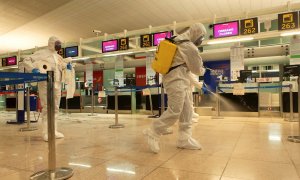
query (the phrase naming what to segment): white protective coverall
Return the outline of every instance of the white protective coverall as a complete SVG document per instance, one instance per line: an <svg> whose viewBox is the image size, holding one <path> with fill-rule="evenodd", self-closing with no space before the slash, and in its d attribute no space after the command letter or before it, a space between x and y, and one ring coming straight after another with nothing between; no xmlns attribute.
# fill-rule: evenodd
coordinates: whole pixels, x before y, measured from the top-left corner
<svg viewBox="0 0 300 180"><path fill-rule="evenodd" d="M201 149L200 144L196 140L191 137L192 133L192 122L193 102L191 101L192 97L189 75L190 71L194 74L199 75L203 75L205 71L202 60L200 56L197 48L194 43L198 42L206 33L204 25L200 23L195 23L187 31L175 38L175 40L188 40L190 41L179 44L175 55L172 62L172 67L179 65L181 65L163 76L163 83L168 95L168 108L158 119L153 122L151 127L144 131L147 135L148 139L148 144L151 150L155 153L159 153L159 139L165 130L170 127L179 119L179 129L177 147L189 149Z"/></svg>
<svg viewBox="0 0 300 180"><path fill-rule="evenodd" d="M19 66L22 70L24 67L26 72L32 72L33 69L39 69L41 73L45 73L46 70L49 70L54 71L54 82L55 112L55 119L57 119L61 97L62 71L66 68L67 64L70 59L64 59L59 55L55 49L55 43L59 41L57 37L51 36L48 41L48 47L44 49L37 51L33 54L27 57L21 62ZM47 81L43 81L38 83L39 98L40 98L42 108L42 119L43 139L48 142L47 113ZM63 138L64 136L63 134L57 131L57 121L55 121L55 134L56 138ZM46 69L45 69L44 65L47 65Z"/></svg>
<svg viewBox="0 0 300 180"><path fill-rule="evenodd" d="M192 93L195 86L198 89L202 89L203 83L198 81L199 76L196 75L190 72L189 74L189 78L191 83L191 91ZM193 109L192 122L197 123L198 121L199 116L196 112L195 114L194 108L195 110L194 106ZM193 99L190 100L193 101Z"/></svg>

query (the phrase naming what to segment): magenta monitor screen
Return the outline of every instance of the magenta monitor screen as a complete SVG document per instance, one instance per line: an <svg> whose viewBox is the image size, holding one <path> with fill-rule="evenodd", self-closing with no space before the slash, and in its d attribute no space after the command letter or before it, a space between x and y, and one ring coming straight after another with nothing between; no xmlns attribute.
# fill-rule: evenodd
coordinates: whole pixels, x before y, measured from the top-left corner
<svg viewBox="0 0 300 180"><path fill-rule="evenodd" d="M168 31L170 32L166 32L154 33L153 36L153 46L157 46L160 42L161 41L165 39L166 37L169 38L172 36L172 31Z"/></svg>
<svg viewBox="0 0 300 180"><path fill-rule="evenodd" d="M117 51L118 49L118 41L116 38L115 40L103 41L102 42L102 51L103 53L108 52Z"/></svg>
<svg viewBox="0 0 300 180"><path fill-rule="evenodd" d="M17 63L17 57L15 56L11 56L13 57L8 57L6 58L6 62L7 66L16 65Z"/></svg>
<svg viewBox="0 0 300 180"><path fill-rule="evenodd" d="M235 36L239 35L239 25L238 21L231 21L233 22L228 22L224 23L216 24L213 25L213 32L214 38L219 38L226 37Z"/></svg>

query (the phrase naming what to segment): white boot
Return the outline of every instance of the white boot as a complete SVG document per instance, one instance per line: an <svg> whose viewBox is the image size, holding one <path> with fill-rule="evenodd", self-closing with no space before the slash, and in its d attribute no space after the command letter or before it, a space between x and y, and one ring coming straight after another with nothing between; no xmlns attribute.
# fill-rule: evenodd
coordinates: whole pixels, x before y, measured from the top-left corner
<svg viewBox="0 0 300 180"><path fill-rule="evenodd" d="M64 138L64 135L61 133L57 131L55 133L55 138L58 139ZM46 142L48 142L48 134L44 134L43 136L43 140Z"/></svg>
<svg viewBox="0 0 300 180"><path fill-rule="evenodd" d="M157 153L158 153L160 149L159 145L159 141L160 135L159 135L156 133L150 128L146 129L142 132L147 135L147 139L149 147L150 148L152 152Z"/></svg>
<svg viewBox="0 0 300 180"><path fill-rule="evenodd" d="M177 146L179 148L195 150L199 150L203 148L201 146L198 142L198 141L191 137L192 133L192 131L190 127L189 129L181 130L179 130Z"/></svg>
<svg viewBox="0 0 300 180"><path fill-rule="evenodd" d="M195 123L197 123L199 118L199 115L197 113L193 112L192 118L192 122Z"/></svg>
<svg viewBox="0 0 300 180"><path fill-rule="evenodd" d="M192 122L194 123L198 123L198 118L192 118Z"/></svg>
<svg viewBox="0 0 300 180"><path fill-rule="evenodd" d="M174 134L173 133L173 129L169 128L164 129L161 133L162 133L162 135Z"/></svg>
<svg viewBox="0 0 300 180"><path fill-rule="evenodd" d="M47 142L48 140L48 128L47 124L48 125L46 120L42 120L43 136L43 140ZM57 131L55 131L55 138L58 139L64 138L64 135L61 133ZM57 124L55 121L55 129L57 129Z"/></svg>

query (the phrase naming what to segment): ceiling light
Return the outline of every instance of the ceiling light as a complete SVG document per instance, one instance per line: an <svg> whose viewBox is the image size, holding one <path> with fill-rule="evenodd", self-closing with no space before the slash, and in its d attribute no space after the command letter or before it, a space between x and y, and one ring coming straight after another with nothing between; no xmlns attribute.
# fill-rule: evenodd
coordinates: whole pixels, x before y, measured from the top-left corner
<svg viewBox="0 0 300 180"><path fill-rule="evenodd" d="M281 36L289 36L296 35L300 35L300 31L293 31L291 32L287 32L281 33L280 37Z"/></svg>
<svg viewBox="0 0 300 180"><path fill-rule="evenodd" d="M217 44L230 43L234 42L247 41L255 39L252 37L245 37L243 38L237 38L231 39L233 38L229 39L213 40L207 42L207 44Z"/></svg>
<svg viewBox="0 0 300 180"><path fill-rule="evenodd" d="M125 52L121 53L108 54L102 55L106 57L115 56L122 55L131 54L134 52Z"/></svg>

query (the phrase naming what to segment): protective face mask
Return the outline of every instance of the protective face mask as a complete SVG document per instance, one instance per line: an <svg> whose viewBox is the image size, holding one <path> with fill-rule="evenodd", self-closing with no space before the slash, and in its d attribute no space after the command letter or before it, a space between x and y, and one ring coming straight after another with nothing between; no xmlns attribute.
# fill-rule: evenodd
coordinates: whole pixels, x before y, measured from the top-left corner
<svg viewBox="0 0 300 180"><path fill-rule="evenodd" d="M204 36L201 36L201 37L197 39L194 43L196 46L200 46L202 43L204 39Z"/></svg>
<svg viewBox="0 0 300 180"><path fill-rule="evenodd" d="M55 51L57 51L61 50L61 42L60 41L56 41L55 44Z"/></svg>

